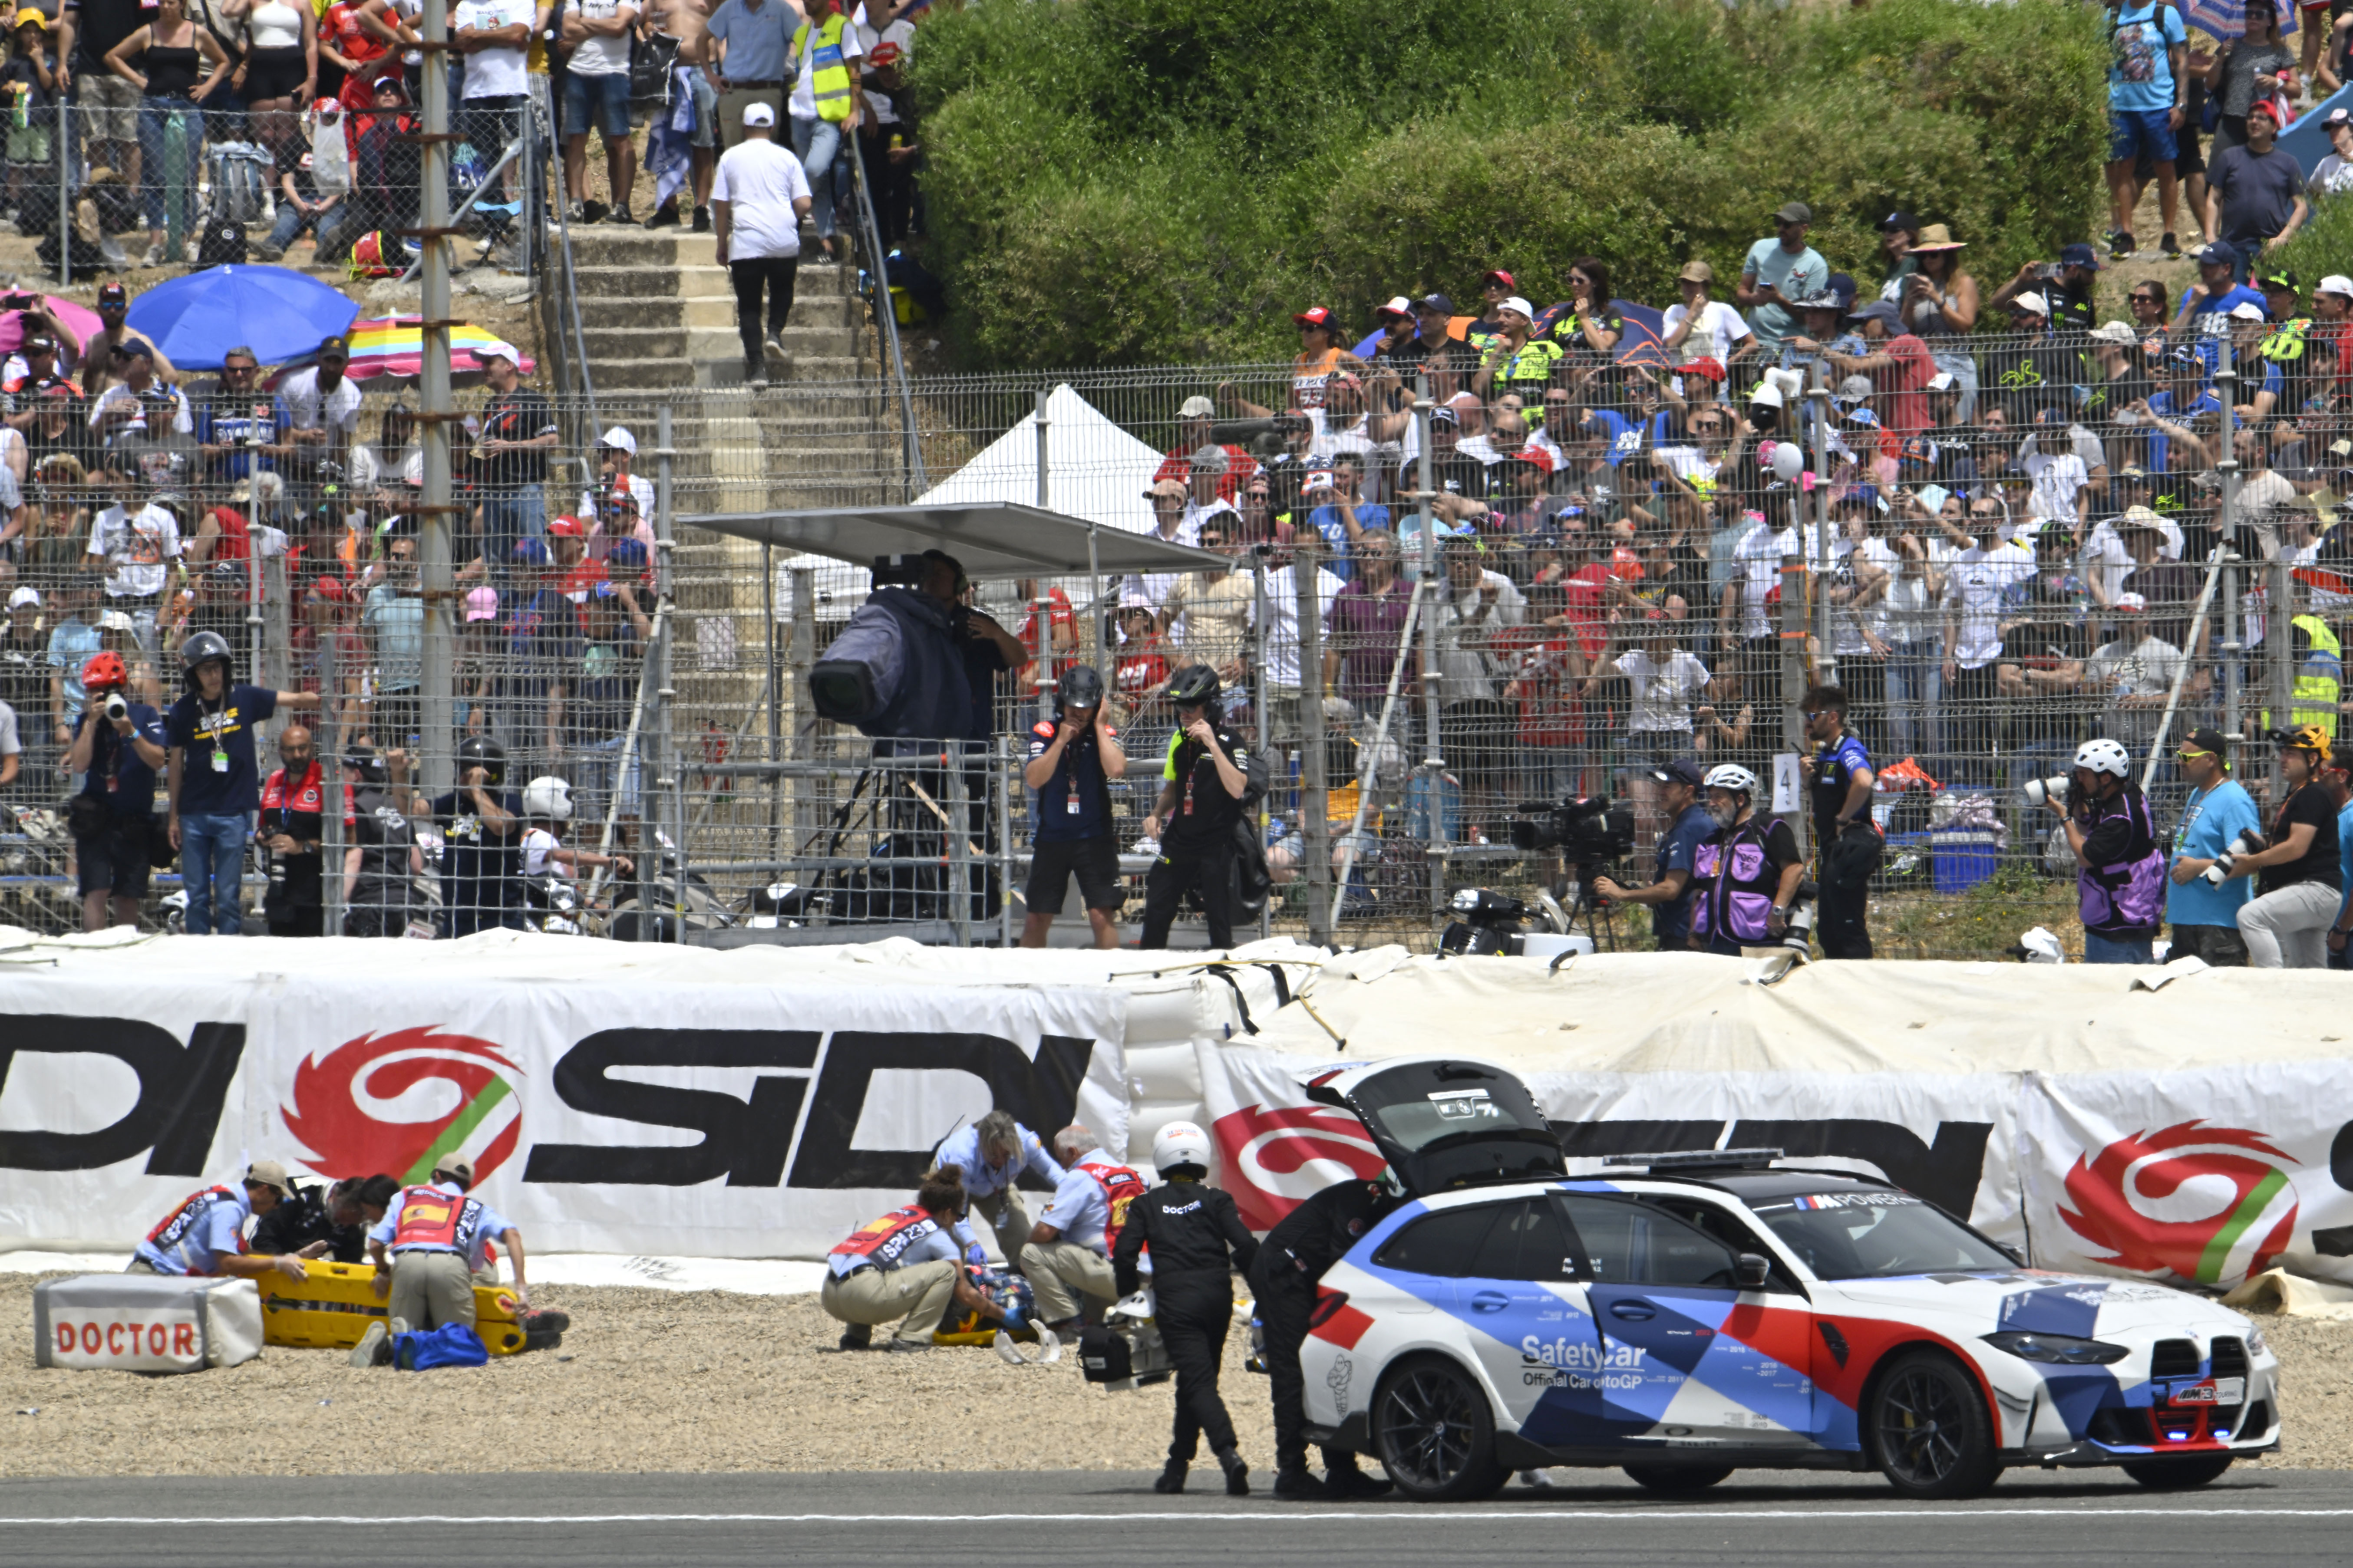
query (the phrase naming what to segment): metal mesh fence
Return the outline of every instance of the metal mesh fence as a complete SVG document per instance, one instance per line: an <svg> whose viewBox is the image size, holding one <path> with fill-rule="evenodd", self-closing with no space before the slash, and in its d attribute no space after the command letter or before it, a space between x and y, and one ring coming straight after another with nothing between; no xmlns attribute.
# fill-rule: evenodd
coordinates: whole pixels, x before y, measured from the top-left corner
<svg viewBox="0 0 2353 1568"><path fill-rule="evenodd" d="M1526 804L1609 795L1631 810L1633 844L1591 871L1642 885L1669 816L1651 768L1671 756L1746 766L1802 825L1805 693L1835 684L1881 777L1871 812L1886 837L1871 921L1883 952L1998 953L2031 923L2072 932L2073 859L2019 786L2063 771L2084 739L2120 740L2169 825L2188 789L2171 753L2184 735L2338 721L2334 652L2346 608L2339 354L2325 323L2232 343L2192 332L1941 339L1929 355L1858 341L1818 386L1795 347L1770 368L1651 370L1574 356L1504 391L1466 364L1241 365L915 380L912 450L895 392L867 383L556 398L477 389L459 460L450 731L426 729L414 427L398 390L372 387L348 425L295 440L240 387L163 391L17 398L5 455L23 490L5 547L13 589L5 667L25 749L12 799L5 919L53 930L73 922L84 874L61 804L82 658L119 652L132 697L163 708L181 686L174 648L198 628L222 632L245 679L315 696L327 801L354 783L364 798L320 815L322 926L359 930L540 921L623 936L685 927L715 941L818 938L886 924L951 941L1004 941L1022 919L1032 806L1018 773L1059 677L1082 661L1106 670L1132 769L1111 794L1132 918L1174 717L1166 680L1187 662L1221 672L1227 723L1265 759L1270 924L1427 944L1454 888L1566 891L1576 867L1511 845ZM1022 500L1232 554L1234 574L980 581L969 602L1023 650L986 684L993 721L971 751L877 760L863 737L815 717L805 675L868 593L863 568L662 522L657 426L667 410L670 516L980 499ZM465 793L468 739L499 745L509 800ZM338 766L360 741L406 753L380 783ZM541 778L568 784L569 820L521 807ZM1625 943L1648 940L1648 915L1621 905L1602 926ZM244 872L258 924L269 891L268 854ZM2270 748L2249 742L2240 772L2263 785ZM179 887L157 869L146 914Z"/></svg>

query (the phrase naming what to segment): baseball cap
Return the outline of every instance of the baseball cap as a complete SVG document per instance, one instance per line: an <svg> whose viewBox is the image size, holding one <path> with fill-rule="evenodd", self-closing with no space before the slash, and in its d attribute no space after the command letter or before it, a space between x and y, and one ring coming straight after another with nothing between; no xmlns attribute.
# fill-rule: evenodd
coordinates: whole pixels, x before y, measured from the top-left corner
<svg viewBox="0 0 2353 1568"><path fill-rule="evenodd" d="M1332 313L1327 308L1317 306L1293 315L1294 323L1303 326L1312 326L1332 331L1334 325Z"/></svg>
<svg viewBox="0 0 2353 1568"><path fill-rule="evenodd" d="M1535 313L1532 306L1524 297L1513 295L1499 303L1496 309L1515 310L1526 317L1533 322Z"/></svg>
<svg viewBox="0 0 2353 1568"><path fill-rule="evenodd" d="M1902 444L1899 454L1901 460L1926 463L1935 461L1937 454L1936 445L1923 435L1905 437Z"/></svg>
<svg viewBox="0 0 2353 1568"><path fill-rule="evenodd" d="M2126 592L2118 595L2114 605L2115 610L2120 613L2132 614L2145 613L2147 607L2145 596L2137 593Z"/></svg>
<svg viewBox="0 0 2353 1568"><path fill-rule="evenodd" d="M2095 249L2088 243L2076 243L2062 247L2059 254L2061 265L2081 267L2094 270L2102 269Z"/></svg>
<svg viewBox="0 0 2353 1568"><path fill-rule="evenodd" d="M773 126L775 122L774 106L765 101L755 101L746 105L743 114L743 123L747 126Z"/></svg>
<svg viewBox="0 0 2353 1568"><path fill-rule="evenodd" d="M281 1163L272 1160L259 1160L251 1163L243 1179L246 1184L268 1185L289 1196L292 1194L291 1180L286 1168Z"/></svg>
<svg viewBox="0 0 2353 1568"><path fill-rule="evenodd" d="M1202 446L1190 454L1187 462L1192 473L1225 474L1231 468L1231 458L1223 447L1211 442Z"/></svg>
<svg viewBox="0 0 2353 1568"><path fill-rule="evenodd" d="M2043 296L2040 292L2027 291L2014 296L2010 308L2013 313L2029 314L2046 317L2050 314L2050 308Z"/></svg>
<svg viewBox="0 0 2353 1568"><path fill-rule="evenodd" d="M523 539L517 542L511 553L511 558L520 565L544 566L551 563L552 558L546 545L538 539Z"/></svg>
<svg viewBox="0 0 2353 1568"><path fill-rule="evenodd" d="M2228 313L2232 319L2260 322L2268 321L2268 313L2261 307L2250 301L2242 301Z"/></svg>
<svg viewBox="0 0 2353 1568"><path fill-rule="evenodd" d="M585 537L586 531L578 519L568 515L561 515L548 521L545 525L545 531L549 536L578 538Z"/></svg>
<svg viewBox="0 0 2353 1568"><path fill-rule="evenodd" d="M37 333L25 339L22 347L26 353L44 352L54 352L57 347L55 341L49 335Z"/></svg>
<svg viewBox="0 0 2353 1568"><path fill-rule="evenodd" d="M8 609L14 610L28 606L38 606L41 602L38 591L30 585L20 585L12 592L8 600Z"/></svg>
<svg viewBox="0 0 2353 1568"><path fill-rule="evenodd" d="M1713 356L1703 356L1687 362L1677 369L1680 374L1697 377L1715 383L1723 383L1726 378L1726 369L1723 363Z"/></svg>
<svg viewBox="0 0 2353 1568"><path fill-rule="evenodd" d="M1846 301L1828 288L1823 288L1795 301L1796 308L1801 310L1842 310Z"/></svg>
<svg viewBox="0 0 2353 1568"><path fill-rule="evenodd" d="M452 1157L446 1157L434 1162L433 1174L447 1174L455 1177L469 1186L473 1183L473 1169L470 1161Z"/></svg>
<svg viewBox="0 0 2353 1568"><path fill-rule="evenodd" d="M1550 473L1554 468L1552 458L1544 449L1530 446L1512 454L1505 460L1517 462L1536 468L1540 472Z"/></svg>
<svg viewBox="0 0 2353 1568"><path fill-rule="evenodd" d="M1680 783L1694 787L1700 787L1704 776L1696 763L1685 758L1675 758L1650 770L1650 777L1662 784Z"/></svg>
<svg viewBox="0 0 2353 1568"><path fill-rule="evenodd" d="M2353 300L2353 278L2339 274L2325 275L2316 286L2315 294L2327 293Z"/></svg>
<svg viewBox="0 0 2353 1568"><path fill-rule="evenodd" d="M1876 226L1883 233L1900 230L1909 232L1916 232L1921 226L1918 221L1911 215L1899 211L1889 213Z"/></svg>
<svg viewBox="0 0 2353 1568"><path fill-rule="evenodd" d="M486 586L480 586L470 591L465 597L465 620L469 623L496 619L498 613L498 595L495 589Z"/></svg>
<svg viewBox="0 0 2353 1568"><path fill-rule="evenodd" d="M1752 405L1762 405L1779 409L1785 406L1783 395L1778 386L1767 383L1758 385L1750 395L1749 401Z"/></svg>
<svg viewBox="0 0 2353 1568"><path fill-rule="evenodd" d="M2202 727L2192 731L2179 744L2178 751L2183 753L2208 753L2216 756L2227 770L2229 766L2229 742L2220 731L2211 727Z"/></svg>
<svg viewBox="0 0 2353 1568"><path fill-rule="evenodd" d="M2279 269L2256 276L2255 280L2261 289L2295 294L2299 289L2299 279L2292 270Z"/></svg>
<svg viewBox="0 0 2353 1568"><path fill-rule="evenodd" d="M2222 265L2235 265L2237 254L2230 247L2218 242L2199 247L2189 253L2192 258L2200 266Z"/></svg>
<svg viewBox="0 0 2353 1568"><path fill-rule="evenodd" d="M1205 395L1197 395L1186 399L1178 408L1178 417L1185 419L1206 418L1213 416L1215 410L1214 400Z"/></svg>
<svg viewBox="0 0 2353 1568"><path fill-rule="evenodd" d="M1442 293L1433 292L1423 297L1417 302L1416 309L1451 317L1455 313L1455 307L1450 298Z"/></svg>
<svg viewBox="0 0 2353 1568"><path fill-rule="evenodd" d="M119 282L110 282L101 287L98 295L98 303L101 309L109 305L128 305L128 293L125 286Z"/></svg>
<svg viewBox="0 0 2353 1568"><path fill-rule="evenodd" d="M1395 297L1375 310L1374 314L1377 318L1410 318L1413 310L1412 303L1406 296Z"/></svg>
<svg viewBox="0 0 2353 1568"><path fill-rule="evenodd" d="M633 457L637 454L638 447L634 436L625 427L617 425L605 432L598 441L599 446L621 451Z"/></svg>
<svg viewBox="0 0 2353 1568"><path fill-rule="evenodd" d="M628 569L641 569L647 564L648 555L646 547L642 541L632 537L622 537L612 541L607 548L607 560L608 566Z"/></svg>
<svg viewBox="0 0 2353 1568"><path fill-rule="evenodd" d="M332 575L323 575L313 580L310 589L311 596L324 600L340 602L346 597L344 585L339 578Z"/></svg>
<svg viewBox="0 0 2353 1568"><path fill-rule="evenodd" d="M1783 205L1773 216L1777 222L1788 224L1810 224L1812 220L1810 209L1806 204L1797 201L1791 201Z"/></svg>
<svg viewBox="0 0 2353 1568"><path fill-rule="evenodd" d="M1901 312L1893 302L1882 300L1873 301L1852 312L1848 319L1853 321L1878 321L1891 326L1901 325Z"/></svg>
<svg viewBox="0 0 2353 1568"><path fill-rule="evenodd" d="M132 336L115 345L112 352L124 357L153 359L154 352L153 345L142 337Z"/></svg>
<svg viewBox="0 0 2353 1568"><path fill-rule="evenodd" d="M1957 384L1957 379L1950 372L1939 372L1928 379L1925 385L1926 390L1939 393L1951 390Z"/></svg>
<svg viewBox="0 0 2353 1568"><path fill-rule="evenodd" d="M2273 121L2275 126L2280 123L2280 111L2269 100L2259 100L2249 106L2248 114L2251 116L2258 110Z"/></svg>
<svg viewBox="0 0 2353 1568"><path fill-rule="evenodd" d="M30 26L45 32L48 29L46 19L38 11L20 10L16 15L15 26L19 29Z"/></svg>
<svg viewBox="0 0 2353 1568"><path fill-rule="evenodd" d="M1844 272L1835 272L1829 275L1825 281L1826 288L1839 298L1842 309L1852 304L1858 293L1858 286L1852 275Z"/></svg>
<svg viewBox="0 0 2353 1568"><path fill-rule="evenodd" d="M902 51L901 46L893 41L885 40L877 44L868 56L869 63L879 69L897 64Z"/></svg>
<svg viewBox="0 0 2353 1568"><path fill-rule="evenodd" d="M1482 274L1481 281L1482 289L1491 284L1499 284L1507 289L1515 289L1516 285L1514 276L1508 271L1501 269L1493 269Z"/></svg>
<svg viewBox="0 0 2353 1568"><path fill-rule="evenodd" d="M2137 504L2126 509L2116 524L2119 531L2136 529L2161 532L2163 529L2163 521L2156 511L2147 506Z"/></svg>
<svg viewBox="0 0 2353 1568"><path fill-rule="evenodd" d="M493 340L474 350L476 361L485 363L493 358L503 358L519 367L522 357L518 350L511 343L503 340Z"/></svg>
<svg viewBox="0 0 2353 1568"><path fill-rule="evenodd" d="M348 361L350 353L347 339L341 334L332 334L322 340L316 352L317 357L322 360L331 359Z"/></svg>
<svg viewBox="0 0 2353 1568"><path fill-rule="evenodd" d="M2137 342L2137 336L2130 325L2121 321L2110 320L2086 335L2093 341L2129 347Z"/></svg>
<svg viewBox="0 0 2353 1568"><path fill-rule="evenodd" d="M1431 411L1430 417L1432 426L1441 425L1459 427L1460 420L1457 411L1450 406L1440 405Z"/></svg>
<svg viewBox="0 0 2353 1568"><path fill-rule="evenodd" d="M1713 268L1706 261L1694 258L1684 265L1678 273L1678 280L1710 284L1714 279Z"/></svg>
<svg viewBox="0 0 2353 1568"><path fill-rule="evenodd" d="M1188 492L1184 481L1173 479L1157 480L1141 493L1147 500L1156 499L1174 499L1181 500L1187 499Z"/></svg>

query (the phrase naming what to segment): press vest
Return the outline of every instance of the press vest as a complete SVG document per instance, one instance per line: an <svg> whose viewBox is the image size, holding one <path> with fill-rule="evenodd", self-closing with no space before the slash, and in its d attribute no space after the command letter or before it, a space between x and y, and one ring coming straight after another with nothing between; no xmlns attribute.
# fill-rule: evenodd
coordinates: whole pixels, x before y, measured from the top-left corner
<svg viewBox="0 0 2353 1568"><path fill-rule="evenodd" d="M161 1252L168 1253L179 1246L200 1221L219 1203L236 1203L237 1194L227 1185L215 1185L195 1193L149 1233L145 1242ZM189 1270L192 1275L209 1274L211 1270Z"/></svg>
<svg viewBox="0 0 2353 1568"><path fill-rule="evenodd" d="M897 1267L900 1258L908 1247L940 1230L937 1220L919 1206L911 1205L892 1211L853 1232L849 1237L831 1250L833 1256L848 1255L864 1258L874 1266L886 1270Z"/></svg>
<svg viewBox="0 0 2353 1568"><path fill-rule="evenodd" d="M2079 905L2082 921L2087 931L2112 937L2154 935L2161 922L2165 900L2165 857L2144 795L2129 785L2118 801L2132 826L2132 839L2125 856L2114 863L2079 869Z"/></svg>
<svg viewBox="0 0 2353 1568"><path fill-rule="evenodd" d="M851 79L840 46L846 22L839 9L830 16L818 31L811 81L813 95L819 118L828 121L841 122L849 117L854 101ZM794 35L791 50L794 58L798 59L811 32L809 24L804 20Z"/></svg>
<svg viewBox="0 0 2353 1568"><path fill-rule="evenodd" d="M1694 853L1694 877L1705 882L1705 891L1692 908L1692 930L1704 940L1719 931L1736 942L1760 942L1769 940L1769 918L1780 875L1766 853L1765 840L1772 824L1770 818L1756 816L1701 846Z"/></svg>
<svg viewBox="0 0 2353 1568"><path fill-rule="evenodd" d="M1085 1163L1075 1167L1094 1180L1103 1192L1107 1205L1103 1246L1106 1257L1115 1247L1130 1205L1148 1189L1139 1173L1129 1167L1105 1163Z"/></svg>
<svg viewBox="0 0 2353 1568"><path fill-rule="evenodd" d="M459 1237L464 1208L469 1201L464 1195L448 1194L429 1185L404 1188L392 1248L418 1247L462 1251Z"/></svg>

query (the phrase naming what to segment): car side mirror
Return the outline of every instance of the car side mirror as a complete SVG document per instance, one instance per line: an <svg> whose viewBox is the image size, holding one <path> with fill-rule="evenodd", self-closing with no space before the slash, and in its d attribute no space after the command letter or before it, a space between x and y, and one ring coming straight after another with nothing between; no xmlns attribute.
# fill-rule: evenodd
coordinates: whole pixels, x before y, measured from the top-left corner
<svg viewBox="0 0 2353 1568"><path fill-rule="evenodd" d="M1767 1258L1753 1253L1744 1253L1737 1256L1735 1268L1736 1284L1742 1290L1759 1290L1766 1287L1770 1274L1771 1265Z"/></svg>

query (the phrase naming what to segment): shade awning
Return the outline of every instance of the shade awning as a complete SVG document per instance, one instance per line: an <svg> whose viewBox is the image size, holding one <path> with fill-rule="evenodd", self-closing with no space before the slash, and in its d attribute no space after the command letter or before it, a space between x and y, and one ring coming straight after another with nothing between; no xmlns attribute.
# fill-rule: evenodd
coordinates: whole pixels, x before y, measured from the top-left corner
<svg viewBox="0 0 2353 1568"><path fill-rule="evenodd" d="M969 577L1069 576L1090 570L1090 535L1095 540L1092 562L1103 574L1227 571L1235 563L1229 556L1029 506L1001 503L832 509L679 516L677 523L867 566L878 556L940 549L958 558Z"/></svg>

